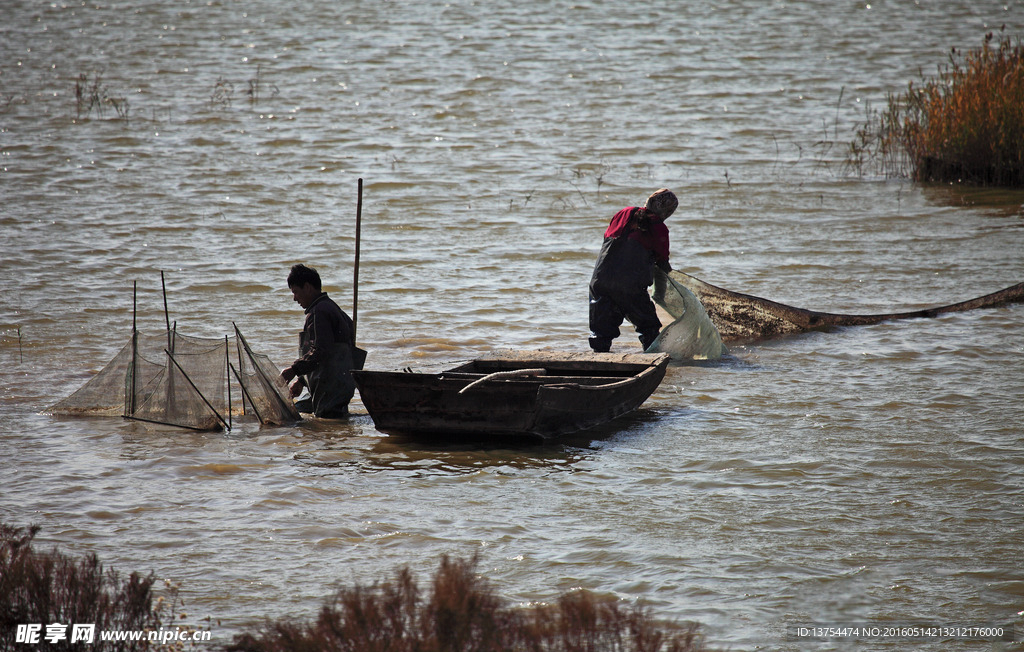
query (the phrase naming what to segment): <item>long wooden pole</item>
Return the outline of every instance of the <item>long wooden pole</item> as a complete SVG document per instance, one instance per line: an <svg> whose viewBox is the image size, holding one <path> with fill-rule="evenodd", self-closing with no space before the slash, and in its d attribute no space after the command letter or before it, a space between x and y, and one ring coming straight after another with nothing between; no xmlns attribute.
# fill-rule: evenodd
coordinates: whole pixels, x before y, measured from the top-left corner
<svg viewBox="0 0 1024 652"><path fill-rule="evenodd" d="M232 401L230 385L231 370L230 359L230 350L228 344L228 337L225 333L225 360L226 366L225 371L226 377L225 375L227 394L227 407L228 423L229 431L232 424Z"/></svg>
<svg viewBox="0 0 1024 652"><path fill-rule="evenodd" d="M355 341L356 331L358 316L358 296L360 249L361 227L361 217L363 186L363 179L359 177L357 187L356 227L355 236L354 275L353 280L353 310L352 314L353 328L353 341Z"/></svg>
<svg viewBox="0 0 1024 652"><path fill-rule="evenodd" d="M174 344L172 338L168 307L165 279L163 270L161 270L161 281L166 325L167 329L168 347L173 353L174 350Z"/></svg>
<svg viewBox="0 0 1024 652"><path fill-rule="evenodd" d="M126 386L126 416L134 415L136 407L136 390L137 382L136 378L137 368L138 344L137 317L137 279L133 283L133 315L132 338L132 355L129 372L131 380L130 385Z"/></svg>

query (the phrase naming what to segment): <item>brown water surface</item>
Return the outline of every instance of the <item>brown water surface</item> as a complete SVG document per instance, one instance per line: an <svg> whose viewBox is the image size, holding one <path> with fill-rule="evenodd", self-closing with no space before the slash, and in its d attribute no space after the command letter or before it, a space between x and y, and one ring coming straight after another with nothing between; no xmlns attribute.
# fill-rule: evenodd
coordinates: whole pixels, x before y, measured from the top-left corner
<svg viewBox="0 0 1024 652"><path fill-rule="evenodd" d="M702 621L713 644L734 649L808 649L786 629L798 623L1020 623L1024 600L1024 305L735 346L721 363L672 368L658 393L635 415L561 445L516 449L427 445L382 436L367 416L281 428L243 424L228 433L189 433L109 419L60 419L39 412L81 385L126 342L131 329L132 281L139 281L139 328L159 332L164 322L159 272L166 272L170 313L183 333L218 337L237 322L252 344L282 365L291 359L301 316L283 283L290 264L302 261L320 268L331 294L350 307L356 179L366 179L358 333L372 368L438 369L499 347L584 350L587 336L586 284L609 216L663 185L677 190L682 204L670 221L674 266L720 286L812 309L839 312L909 310L985 294L1024 280L1024 193L849 176L841 168L845 147L866 110L944 62L950 47L972 48L992 29L1024 30L1021 1L620 3L420 3L150 2L5 3L0 33L0 518L9 524L42 524L41 542L181 582L192 615L219 618L218 641L266 616L311 615L338 582L374 581L403 564L431 571L442 554L480 555L482 571L510 601L536 603L578 586L649 604L658 616ZM857 649L954 649L967 643L878 640L856 642ZM115 102L87 106L90 91ZM629 334L615 348L637 347Z"/></svg>

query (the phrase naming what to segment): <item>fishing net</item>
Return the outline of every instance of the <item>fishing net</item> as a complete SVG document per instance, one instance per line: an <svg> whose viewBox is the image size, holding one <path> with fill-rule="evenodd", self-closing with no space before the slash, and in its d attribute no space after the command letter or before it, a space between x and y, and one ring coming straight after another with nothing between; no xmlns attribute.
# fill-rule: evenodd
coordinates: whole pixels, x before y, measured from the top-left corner
<svg viewBox="0 0 1024 652"><path fill-rule="evenodd" d="M198 430L215 430L224 427L230 428L231 405L227 379L227 343L220 341L219 345L204 352L165 354L166 363L155 379L135 393L136 404L133 410L129 409L124 416L131 419ZM131 385L130 375L126 384Z"/></svg>
<svg viewBox="0 0 1024 652"><path fill-rule="evenodd" d="M138 396L165 368L164 351L169 345L167 334L149 335L136 331L133 336L105 367L79 389L47 410L51 415L119 416L128 413L133 405L138 403ZM174 339L186 339L180 335L173 335Z"/></svg>
<svg viewBox="0 0 1024 652"><path fill-rule="evenodd" d="M239 367L231 367L241 387L245 402L261 422L265 424L282 425L300 420L301 416L289 396L287 384L281 377L277 368L266 355L253 352L242 334L236 327L236 336L238 347Z"/></svg>
<svg viewBox="0 0 1024 652"><path fill-rule="evenodd" d="M655 281L652 296L655 302L671 315L675 320L663 329L647 351L668 353L674 360L714 360L720 358L725 351L720 335L701 303L691 291L672 277L675 272L665 273L656 267L655 272Z"/></svg>
<svg viewBox="0 0 1024 652"><path fill-rule="evenodd" d="M252 413L263 423L282 424L299 419L284 385L275 366L266 356L253 353L236 327L236 337L219 339L190 337L175 332L157 336L134 332L130 340L106 366L77 391L46 411L55 415L121 416L139 421L199 430L230 429L233 415ZM238 367L230 362L231 340L236 340ZM238 383L231 383L232 375Z"/></svg>

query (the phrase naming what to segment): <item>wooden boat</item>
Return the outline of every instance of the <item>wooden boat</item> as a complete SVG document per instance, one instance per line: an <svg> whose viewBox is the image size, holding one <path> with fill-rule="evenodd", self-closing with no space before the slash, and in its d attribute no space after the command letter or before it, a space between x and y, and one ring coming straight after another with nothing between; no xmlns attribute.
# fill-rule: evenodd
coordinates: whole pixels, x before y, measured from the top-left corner
<svg viewBox="0 0 1024 652"><path fill-rule="evenodd" d="M665 375L669 358L667 354L632 354L507 351L486 356L440 373L387 372L365 370L352 372L363 402L379 431L390 434L413 436L456 436L460 438L519 437L546 440L565 435L610 421L639 407L658 387Z"/></svg>

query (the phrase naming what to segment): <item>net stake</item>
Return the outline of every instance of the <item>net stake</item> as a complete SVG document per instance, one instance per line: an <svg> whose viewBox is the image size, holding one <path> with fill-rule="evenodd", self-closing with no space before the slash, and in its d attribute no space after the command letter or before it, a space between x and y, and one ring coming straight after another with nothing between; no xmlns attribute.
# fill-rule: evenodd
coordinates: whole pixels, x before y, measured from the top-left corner
<svg viewBox="0 0 1024 652"><path fill-rule="evenodd" d="M353 311L352 315L353 329L353 344L356 340L356 329L358 317L358 293L359 275L361 232L361 217L363 186L363 179L359 178L357 184L357 197L356 220L354 266L353 279Z"/></svg>
<svg viewBox="0 0 1024 652"><path fill-rule="evenodd" d="M178 362L175 359L169 350L164 350L169 360L172 362L192 388L205 404L213 413L220 422L230 431L231 429L230 425L210 403L198 388Z"/></svg>
<svg viewBox="0 0 1024 652"><path fill-rule="evenodd" d="M174 349L171 332L171 327L169 317L165 279L163 270L161 270L161 281L163 298L166 327L167 325L168 348L173 352Z"/></svg>

